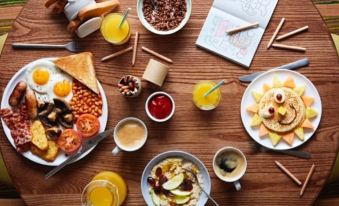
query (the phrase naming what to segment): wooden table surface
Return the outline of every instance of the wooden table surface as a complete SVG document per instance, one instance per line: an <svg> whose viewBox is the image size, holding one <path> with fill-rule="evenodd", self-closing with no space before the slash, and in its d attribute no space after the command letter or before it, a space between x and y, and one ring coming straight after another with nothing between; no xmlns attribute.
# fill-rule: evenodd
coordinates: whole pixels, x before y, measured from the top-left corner
<svg viewBox="0 0 339 206"><path fill-rule="evenodd" d="M98 60L103 56L128 46L114 47L105 42L98 32L83 40L88 46L88 50L94 53L97 76L104 88L109 102L109 118L108 127L113 127L121 119L127 116L135 116L144 120L148 127L150 136L146 145L139 152L118 154L115 158L110 153L115 144L112 139L106 139L86 158L64 169L59 173L46 181L42 177L50 168L33 163L19 155L9 143L2 131L0 135L0 147L7 167L16 187L27 205L79 205L81 192L83 188L98 171L111 170L119 173L126 179L129 189L129 194L125 205L145 205L140 190L140 178L143 170L148 161L157 154L168 150L179 149L192 153L202 160L209 170L212 180L212 196L222 205L309 205L314 201L324 184L331 170L337 152L339 132L339 120L337 116L339 105L337 94L339 89L339 62L327 28L311 1L307 0L280 0L249 71L228 61L196 48L194 44L213 1L195 0L193 4L193 11L189 22L183 30L172 36L162 37L151 34L144 29L136 16L135 1L127 0L121 2L121 10L132 6L132 11L129 19L134 32L139 31L141 36L136 66L131 67L131 53L103 64ZM273 153L254 153L250 146L252 141L243 128L240 118L240 101L246 86L238 81L238 76L292 62L306 56L311 60L310 66L299 71L313 81L322 98L323 110L322 120L319 128L311 140L299 149L312 152L312 159L305 160ZM68 51L14 51L11 47L12 42L62 43L71 40L71 36L65 31L66 21L63 17L50 14L43 6L42 1L30 0L26 5L15 22L0 59L0 81L1 93L14 73L28 62L44 57L68 55ZM173 95L177 106L174 118L167 123L157 124L147 118L144 109L144 103L148 95L155 90L146 86L141 96L130 100L124 98L115 90L115 85L119 78L127 73L141 76L150 58L148 54L141 52L142 45L153 49L173 59L174 63L171 67L167 80L162 89ZM222 146L233 146L242 150L248 158L248 170L242 180L243 190L235 193L232 185L219 181L212 171L212 159L215 152ZM222 88L222 103L216 110L211 112L202 112L196 109L191 100L191 93L194 85L198 80L208 79L216 81L225 78L226 83ZM307 25L311 26L308 32L289 39L288 43L306 47L308 52L302 53L272 49L266 51L266 45L282 16L287 19L281 33ZM299 197L299 188L274 165L274 160L278 160L303 181L313 163L316 163L316 170L303 197ZM128 44L133 45L133 37Z"/></svg>

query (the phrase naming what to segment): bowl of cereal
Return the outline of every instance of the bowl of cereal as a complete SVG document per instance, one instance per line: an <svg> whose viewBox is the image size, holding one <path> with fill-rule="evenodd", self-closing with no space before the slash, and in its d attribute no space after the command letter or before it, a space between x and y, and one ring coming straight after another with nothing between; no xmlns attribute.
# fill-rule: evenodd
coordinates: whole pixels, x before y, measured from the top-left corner
<svg viewBox="0 0 339 206"><path fill-rule="evenodd" d="M137 5L137 11L139 19L145 28L151 32L160 35L167 35L172 34L182 29L188 21L191 15L192 1L190 0L138 0Z"/></svg>

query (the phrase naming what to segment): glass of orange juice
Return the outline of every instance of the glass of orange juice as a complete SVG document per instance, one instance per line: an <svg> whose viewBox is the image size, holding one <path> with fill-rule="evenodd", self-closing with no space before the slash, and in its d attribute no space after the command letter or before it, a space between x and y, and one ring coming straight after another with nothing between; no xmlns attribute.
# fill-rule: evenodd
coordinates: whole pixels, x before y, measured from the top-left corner
<svg viewBox="0 0 339 206"><path fill-rule="evenodd" d="M118 206L119 204L119 197L117 187L108 181L106 180L94 180L96 181L91 181L85 188L83 191L81 199L82 205L83 206Z"/></svg>
<svg viewBox="0 0 339 206"><path fill-rule="evenodd" d="M204 94L206 93L217 84L211 81L199 81L195 86L192 93L193 97L193 101L194 103L199 109L204 110L212 110L216 108L219 104L221 99L221 92L219 87L207 96L205 98Z"/></svg>
<svg viewBox="0 0 339 206"><path fill-rule="evenodd" d="M122 27L119 26L124 16L118 13L112 13L106 16L105 16L103 20L102 21L100 30L105 40L115 45L120 45L126 43L129 39L131 34L130 31L130 26L128 20L126 19L121 26Z"/></svg>
<svg viewBox="0 0 339 206"><path fill-rule="evenodd" d="M115 186L116 186L117 192L118 190L119 201L118 205L122 205L127 196L128 190L127 191L127 186L123 178L118 174L114 172L110 171L102 171L93 177L92 181L103 180L109 181L109 182Z"/></svg>

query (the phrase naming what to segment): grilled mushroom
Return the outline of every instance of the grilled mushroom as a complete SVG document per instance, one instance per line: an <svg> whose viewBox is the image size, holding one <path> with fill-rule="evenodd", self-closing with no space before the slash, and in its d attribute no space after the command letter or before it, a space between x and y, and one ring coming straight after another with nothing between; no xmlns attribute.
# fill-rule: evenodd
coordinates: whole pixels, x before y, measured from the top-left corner
<svg viewBox="0 0 339 206"><path fill-rule="evenodd" d="M47 128L45 132L46 134L49 138L49 139L54 140L55 140L60 136L61 132L62 132L60 128L56 127L52 127L48 129Z"/></svg>
<svg viewBox="0 0 339 206"><path fill-rule="evenodd" d="M54 108L54 104L49 102L47 102L41 103L41 101L38 105L38 116L45 116L52 112Z"/></svg>

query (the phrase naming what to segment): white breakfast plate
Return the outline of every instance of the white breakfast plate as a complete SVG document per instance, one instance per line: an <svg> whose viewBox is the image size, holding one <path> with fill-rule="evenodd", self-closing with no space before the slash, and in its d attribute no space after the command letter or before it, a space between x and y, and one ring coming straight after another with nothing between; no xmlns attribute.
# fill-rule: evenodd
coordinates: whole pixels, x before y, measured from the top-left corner
<svg viewBox="0 0 339 206"><path fill-rule="evenodd" d="M152 206L153 202L150 195L148 181L147 183L147 179L149 176L153 167L157 164L163 160L167 158L177 157L191 162L198 167L199 171L200 171L203 183L203 187L207 194L210 194L211 190L211 181L208 170L207 169L204 165L198 158L191 154L183 151L168 151L158 155L155 157L148 163L143 172L141 180L141 188L143 197L147 205ZM197 206L203 206L207 203L208 197L202 192L201 191L200 197L197 203Z"/></svg>
<svg viewBox="0 0 339 206"><path fill-rule="evenodd" d="M261 145L267 148L275 150L286 150L294 148L299 146L303 144L309 140L312 136L316 130L319 125L321 119L322 111L322 106L320 96L316 88L311 81L301 74L295 71L288 70L284 69L277 69L275 70L271 70L264 73L259 76L252 81L244 92L241 103L241 116L242 122L246 130L253 140L254 140ZM255 104L255 101L252 95L252 91L262 91L263 84L268 84L272 86L273 78L276 74L282 82L289 76L290 76L294 79L296 86L306 85L306 87L304 95L310 96L314 97L314 103L310 106L315 109L318 113L317 117L311 120L312 125L314 126L314 130L305 132L304 141L301 141L295 136L292 147L282 140L274 147L268 137L261 139L259 136L259 128L253 128L250 126L251 116L245 109L249 106Z"/></svg>
<svg viewBox="0 0 339 206"><path fill-rule="evenodd" d="M50 61L56 58L43 58L38 60L37 60L30 63L21 68L11 79L7 85L4 91L1 102L1 108L12 108L8 103L9 96L18 82L25 79L25 70L37 61L46 60ZM48 162L35 155L30 152L32 151L28 151L26 152L20 153L26 158L34 162L42 165L51 166L57 166L68 158L63 152L60 152L57 158L52 162ZM98 85L102 98L103 105L102 114L99 118L100 124L100 128L99 132L103 132L106 127L108 116L108 108L107 99L104 91L100 83L98 81ZM16 147L14 141L10 133L9 129L1 118L3 130L8 140L15 149ZM75 162L81 159L91 152L95 147L94 145L93 147L73 162Z"/></svg>

